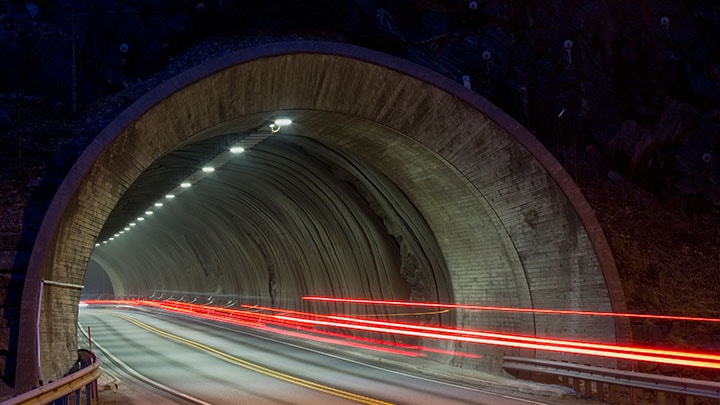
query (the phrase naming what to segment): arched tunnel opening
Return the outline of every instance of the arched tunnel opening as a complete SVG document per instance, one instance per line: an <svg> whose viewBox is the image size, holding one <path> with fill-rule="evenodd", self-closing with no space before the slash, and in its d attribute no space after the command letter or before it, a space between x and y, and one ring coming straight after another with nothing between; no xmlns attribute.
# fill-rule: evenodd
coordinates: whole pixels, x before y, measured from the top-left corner
<svg viewBox="0 0 720 405"><path fill-rule="evenodd" d="M76 324L80 290L60 285L83 285L119 296L199 296L309 310L318 305L302 301L302 295L316 295L580 310L624 310L624 302L613 261L601 230L587 202L564 170L528 132L476 94L409 62L344 44L303 42L258 47L206 63L158 87L124 112L98 136L76 163L52 203L29 264L29 284L22 301L40 312L22 310L19 355L38 360L46 378L63 372L77 347ZM424 322L533 335L614 341L624 338L622 326L609 319L517 313L457 311L427 318ZM501 356L513 350L479 347L468 349L484 355L482 363L465 359L454 362L457 367L497 369ZM274 134L268 125L281 116L294 121ZM20 380L32 381L40 370L18 371ZM244 153L230 152L232 146L244 146ZM209 164L215 171L202 171Z"/></svg>
<svg viewBox="0 0 720 405"><path fill-rule="evenodd" d="M369 164L341 151L331 149L310 137L293 135L290 127L274 135L270 129L252 129L191 142L165 155L143 172L118 202L106 222L90 260L102 267L120 296L159 297L182 299L191 297L302 309L310 304L301 300L303 295L370 298L428 302L452 302L452 291L442 251L424 218L407 195L386 175ZM423 150L409 146L405 153L425 170L437 164L431 154L420 156ZM295 126L317 114L295 111L289 115L301 117ZM209 162L215 162L212 173L202 172ZM231 152L240 146L242 152Z"/></svg>

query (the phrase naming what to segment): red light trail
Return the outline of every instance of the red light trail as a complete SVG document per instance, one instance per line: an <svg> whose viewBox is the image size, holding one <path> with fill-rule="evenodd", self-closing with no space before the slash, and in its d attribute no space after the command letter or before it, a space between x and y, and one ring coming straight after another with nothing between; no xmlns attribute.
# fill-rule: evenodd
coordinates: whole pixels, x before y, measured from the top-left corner
<svg viewBox="0 0 720 405"><path fill-rule="evenodd" d="M716 322L720 322L720 319L716 318L677 316L653 314L644 314L586 311L563 310L524 308L459 304L430 303L428 302L415 302L384 300L376 300L345 298L336 298L316 296L303 296L302 300L376 305L403 306L428 307L492 311L552 314L621 317L670 320L689 321Z"/></svg>
<svg viewBox="0 0 720 405"><path fill-rule="evenodd" d="M292 333L299 337L314 339L320 339L310 334L323 334L327 336L341 336L345 339L355 339L353 343L345 343L356 347L378 349L370 344L397 344L380 340L361 338L315 329L315 327L334 328L425 338L540 350L610 358L709 368L720 369L720 355L702 353L588 342L584 342L472 330L428 326L416 324L331 315L320 315L311 313L267 307L243 305L244 310L199 305L174 301L114 300L112 301L83 301L88 304L143 305L204 318L288 334ZM397 354L418 355L417 353L405 351L411 346L393 349L383 349ZM451 355L473 355L449 351ZM330 337L324 337L322 342L329 342ZM291 333L282 328L295 329ZM298 332L302 328L306 333ZM419 348L425 352L427 348Z"/></svg>

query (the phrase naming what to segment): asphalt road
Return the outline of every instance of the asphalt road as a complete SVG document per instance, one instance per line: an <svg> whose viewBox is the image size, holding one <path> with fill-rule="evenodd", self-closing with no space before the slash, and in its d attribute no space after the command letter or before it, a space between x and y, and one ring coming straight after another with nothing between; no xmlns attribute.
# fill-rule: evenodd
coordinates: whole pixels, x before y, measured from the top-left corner
<svg viewBox="0 0 720 405"><path fill-rule="evenodd" d="M103 368L153 386L176 403L217 404L352 404L463 404L524 405L541 403L491 393L483 390L430 380L329 354L242 330L236 327L179 316L166 316L158 313L128 309L102 308L81 308L79 321L83 330L90 326L94 346L93 350L103 362Z"/></svg>

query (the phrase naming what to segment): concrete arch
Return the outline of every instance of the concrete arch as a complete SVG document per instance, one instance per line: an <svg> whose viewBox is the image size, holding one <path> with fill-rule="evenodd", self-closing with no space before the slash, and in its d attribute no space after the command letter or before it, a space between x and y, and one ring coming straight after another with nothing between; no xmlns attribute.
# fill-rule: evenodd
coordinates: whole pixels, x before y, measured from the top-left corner
<svg viewBox="0 0 720 405"><path fill-rule="evenodd" d="M624 300L612 256L591 208L564 170L528 132L485 100L448 79L402 60L346 44L300 42L275 44L242 51L201 65L163 84L131 106L99 134L74 165L49 208L31 258L24 292L18 356L37 359L34 327L41 280L80 284L96 240L113 208L138 177L158 159L182 145L252 128L279 114L291 114L296 121L287 142L309 150L320 146L359 164L363 168L377 172L405 196L429 228L434 239L423 243L438 247L437 274L442 297L458 303L500 304L524 307L624 311ZM78 290L47 287L43 292L40 316L40 348L43 376L57 375L74 356ZM458 312L450 322L466 327L488 327L516 332L613 340L623 336L612 320L506 314L496 315ZM295 275L290 290L331 283ZM123 290L139 290L147 276L137 273L123 282ZM17 370L20 384L34 385L39 370ZM188 281L212 290L191 268ZM179 241L176 252L187 252L193 242ZM230 284L233 276L224 272L216 277ZM364 291L348 284L339 289L344 292ZM350 237L352 231L327 236ZM350 253L337 260L355 257ZM353 280L342 275L338 280ZM108 259L102 265L113 266Z"/></svg>

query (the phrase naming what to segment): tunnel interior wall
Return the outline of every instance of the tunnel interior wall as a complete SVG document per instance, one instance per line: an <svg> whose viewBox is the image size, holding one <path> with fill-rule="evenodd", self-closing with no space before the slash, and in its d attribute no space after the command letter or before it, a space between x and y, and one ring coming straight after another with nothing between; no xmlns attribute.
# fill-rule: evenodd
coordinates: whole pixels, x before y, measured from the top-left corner
<svg viewBox="0 0 720 405"><path fill-rule="evenodd" d="M594 218L578 217L578 200L568 200L566 175L554 159L519 128L508 128L508 119L478 96L406 62L345 45L304 43L277 45L238 54L201 66L180 76L140 100L101 133L78 162L56 198L64 202L52 225L52 236L42 256L30 261L36 276L80 284L99 231L118 199L154 161L195 135L213 129L218 131L237 125L241 117L297 112L298 132L334 150L345 152L385 174L408 198L425 219L441 251L454 303L518 305L522 307L607 310L622 304L606 279L617 276L605 256L596 253L604 248L591 228ZM617 338L612 320L601 321L567 317L540 319L516 314L494 315L458 312L454 321L458 326L534 332L540 335L612 341ZM48 293L52 307L43 307L41 322L45 332L51 324L61 336L75 335L75 324L63 314L77 314L77 295L55 290ZM53 350L46 335L40 337L45 376L63 372L59 365L72 363L74 351ZM130 274L121 276L127 285L143 282ZM196 280L191 274L187 280L178 288L190 288ZM27 344L18 351L32 354Z"/></svg>

